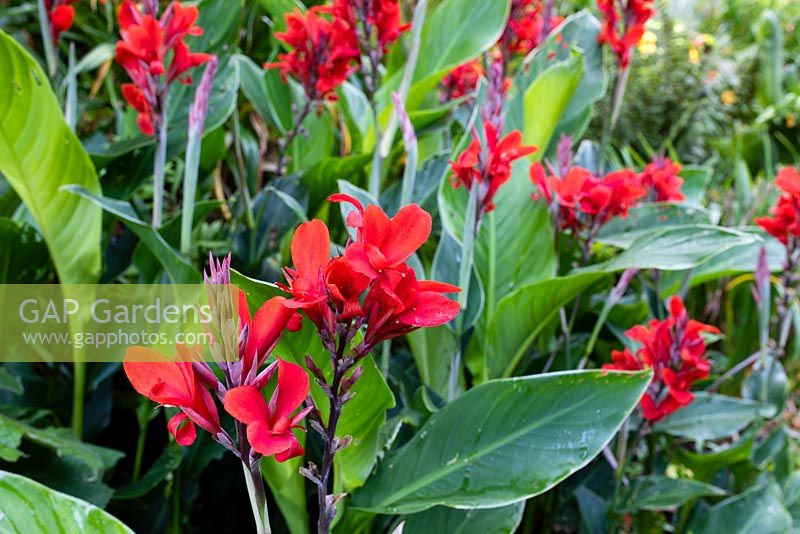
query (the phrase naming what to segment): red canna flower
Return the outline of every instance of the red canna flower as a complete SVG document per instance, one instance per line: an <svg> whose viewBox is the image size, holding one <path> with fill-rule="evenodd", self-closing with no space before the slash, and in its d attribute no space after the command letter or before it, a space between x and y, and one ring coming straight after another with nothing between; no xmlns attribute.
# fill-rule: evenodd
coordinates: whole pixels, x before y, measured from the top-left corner
<svg viewBox="0 0 800 534"><path fill-rule="evenodd" d="M212 57L204 53L192 53L183 39L187 36L202 35L203 29L195 25L199 13L196 6L184 7L179 1L172 2L159 19L152 13L143 14L132 0L123 0L118 15L122 39L116 43L116 61L125 69L133 83L122 85L123 97L138 113L137 124L144 135L154 135L156 126L160 123L168 87L172 82L191 83L191 78L184 75L187 71L208 61ZM169 67L164 64L171 52Z"/></svg>
<svg viewBox="0 0 800 534"><path fill-rule="evenodd" d="M136 391L140 394L161 405L176 407L182 410L169 420L168 428L178 444L184 446L192 445L196 437L195 423L208 432L217 440L221 431L217 408L210 393L193 369L191 352L189 348L178 344L179 361L168 359L154 350L142 347L132 347L127 350L123 365L124 371Z"/></svg>
<svg viewBox="0 0 800 534"><path fill-rule="evenodd" d="M351 269L373 280L389 270L402 266L427 240L432 228L432 219L428 213L415 204L404 206L391 220L378 205L369 205L365 209L357 199L345 194L334 194L327 200L335 202L346 202L352 204L357 210L350 213L347 220L348 225L357 230L356 240L346 248L344 258Z"/></svg>
<svg viewBox="0 0 800 534"><path fill-rule="evenodd" d="M648 326L637 325L626 332L627 336L643 345L634 353L627 349L612 352L613 363L604 365L602 369L609 370L634 371L645 369L653 369L654 375L648 390L640 402L644 418L650 421L657 421L692 402L695 397L689 390L693 383L709 376L710 364L705 357L706 345L702 333L718 334L719 330L715 327L690 319L681 298L674 295L669 302L670 316L661 321L652 320Z"/></svg>
<svg viewBox="0 0 800 534"><path fill-rule="evenodd" d="M264 456L274 456L279 463L304 454L304 450L293 433L293 429L306 429L299 424L312 408L309 406L293 416L291 414L301 406L309 392L309 379L303 368L278 358L278 369L277 386L268 405L262 393L257 387L250 385L239 386L230 390L224 395L224 409L233 417L247 426L247 439L254 450Z"/></svg>
<svg viewBox="0 0 800 534"><path fill-rule="evenodd" d="M509 19L503 34L498 42L500 46L505 48L509 54L519 54L526 55L541 44L545 40L551 29L559 25L563 19L562 17L554 17L547 13L543 4L542 0L512 0Z"/></svg>
<svg viewBox="0 0 800 534"><path fill-rule="evenodd" d="M335 89L345 81L357 68L360 57L356 34L346 21L335 16L331 17L331 8L327 6L315 6L303 13L298 9L291 13L285 15L287 31L274 34L276 38L282 41L292 48L290 52L281 54L277 63L264 64L264 68L279 68L285 83L289 73L302 85L309 101L318 101L323 99L336 100Z"/></svg>
<svg viewBox="0 0 800 534"><path fill-rule="evenodd" d="M45 0L45 7L48 12L51 36L54 44L58 43L61 34L67 31L71 28L74 21L75 14L75 10L72 4L78 0Z"/></svg>
<svg viewBox="0 0 800 534"><path fill-rule="evenodd" d="M443 93L442 98L443 101L453 100L472 95L476 90L481 77L484 75L484 69L480 62L476 59L465 63L456 67L446 75L441 84L441 88Z"/></svg>
<svg viewBox="0 0 800 534"><path fill-rule="evenodd" d="M639 177L635 172L628 170L615 171L608 174L602 179L594 176L587 169L580 167L570 167L563 178L555 175L547 177L543 166L537 162L530 169L531 181L540 189L540 195L534 195L534 200L543 197L551 207L556 225L559 230L570 230L575 234L589 233L590 237L596 235L599 230L607 221L616 216L626 217L629 209L637 203L646 193Z"/></svg>
<svg viewBox="0 0 800 534"><path fill-rule="evenodd" d="M794 255L794 251L800 244L800 173L797 169L790 167L783 167L778 174L775 183L782 192L775 207L770 210L772 216L759 217L755 219L756 223L786 246L790 256Z"/></svg>
<svg viewBox="0 0 800 534"><path fill-rule="evenodd" d="M411 24L401 24L401 12L398 0L333 0L332 11L334 16L346 22L350 28L354 29L361 34L363 39L366 43L377 42L380 46L381 54L386 54L389 48L400 36L404 32L411 28Z"/></svg>
<svg viewBox="0 0 800 534"><path fill-rule="evenodd" d="M299 226L292 240L291 246L294 268L285 269L288 285L279 286L293 295L284 303L288 307L302 310L321 332L335 333L337 324L354 322L359 325L368 324L363 348L367 351L381 340L402 335L420 327L446 324L458 314L459 305L440 294L460 291L454 286L428 281L418 281L413 270L405 263L428 238L432 224L430 215L416 205L405 206L391 219L377 206L371 205L364 208L358 200L344 193L330 196L329 201L351 203L356 209L347 217L347 224L356 230L356 239L348 244L342 256L330 259L330 239L327 227L322 221L314 220Z"/></svg>
<svg viewBox="0 0 800 534"><path fill-rule="evenodd" d="M616 56L619 68L623 70L629 67L632 49L638 42L644 33L645 24L654 15L653 0L597 0L597 5L603 17L601 33L598 39L600 43L607 43Z"/></svg>
<svg viewBox="0 0 800 534"><path fill-rule="evenodd" d="M681 169L681 165L675 163L668 158L663 156L657 156L651 163L647 165L641 177L642 185L650 190L653 200L660 202L683 201L685 198L681 191L681 187L684 181L679 175Z"/></svg>
<svg viewBox="0 0 800 534"><path fill-rule="evenodd" d="M485 122L484 126L486 142L486 149L484 153L480 140L475 136L468 148L460 155L457 161L450 163L454 176L453 186L458 187L462 185L468 189L479 187L478 199L481 212L485 213L494 209L493 199L500 187L510 179L511 175L512 164L515 160L535 152L538 148L531 146L522 146L522 134L517 130L512 131L503 138L499 139L498 133L490 122Z"/></svg>

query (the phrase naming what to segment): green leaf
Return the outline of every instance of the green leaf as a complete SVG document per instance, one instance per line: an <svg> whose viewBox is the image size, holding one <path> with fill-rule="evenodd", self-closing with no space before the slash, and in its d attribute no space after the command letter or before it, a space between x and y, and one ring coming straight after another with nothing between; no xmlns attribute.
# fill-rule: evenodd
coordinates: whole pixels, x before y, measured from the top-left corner
<svg viewBox="0 0 800 534"><path fill-rule="evenodd" d="M24 391L22 383L19 377L10 373L4 366L0 366L0 390L8 391L17 395L21 395Z"/></svg>
<svg viewBox="0 0 800 534"><path fill-rule="evenodd" d="M443 77L453 68L474 58L494 45L504 30L509 12L510 2L475 2L471 0L444 0L430 10L422 31L419 57L414 74L414 81L406 100L406 108L410 113L425 107L438 107L442 104L435 98L436 88ZM402 68L384 82L377 96L382 110L381 119L388 121L391 106L390 95L392 91L398 90L403 73Z"/></svg>
<svg viewBox="0 0 800 534"><path fill-rule="evenodd" d="M284 15L298 8L304 11L305 9L302 3L298 0L258 0L258 2L271 18L276 30L281 31L285 30L285 24Z"/></svg>
<svg viewBox="0 0 800 534"><path fill-rule="evenodd" d="M282 132L288 131L288 126L291 122L291 94L289 88L280 81L280 73L275 70L264 70L253 62L248 56L238 54L233 57L238 64L242 91L260 116ZM278 77L277 84L275 79L276 75Z"/></svg>
<svg viewBox="0 0 800 534"><path fill-rule="evenodd" d="M637 479L635 487L628 503L633 509L657 511L666 510L673 510L692 499L700 497L718 497L726 495L725 491L715 486L694 480L670 478L662 475L649 475Z"/></svg>
<svg viewBox="0 0 800 534"><path fill-rule="evenodd" d="M524 124L522 132L525 145L537 146L538 151L531 155L531 159L539 159L544 155L559 122L577 89L584 71L584 67L580 56L574 56L564 61L552 65L539 75L527 89L524 94L523 106Z"/></svg>
<svg viewBox="0 0 800 534"><path fill-rule="evenodd" d="M781 493L776 483L769 482L764 484L750 488L741 494L722 501L711 509L696 530L697 534L716 534L720 533L731 534L782 534L790 531L792 527L792 518L782 504Z"/></svg>
<svg viewBox="0 0 800 534"><path fill-rule="evenodd" d="M422 80L431 76L442 77L450 69L475 57L492 46L502 34L508 17L509 4L505 2L475 2L471 0L443 0L428 16L422 31L420 54L414 76L415 81Z"/></svg>
<svg viewBox="0 0 800 534"><path fill-rule="evenodd" d="M155 488L176 470L182 462L183 456L181 447L174 443L170 443L163 451L150 468L144 475L136 481L120 488L115 491L113 498L117 500L124 500L137 499L146 495Z"/></svg>
<svg viewBox="0 0 800 534"><path fill-rule="evenodd" d="M768 356L756 363L742 385L742 398L758 401L768 402L774 406L776 415L782 411L789 389L789 379L781 362L772 356Z"/></svg>
<svg viewBox="0 0 800 534"><path fill-rule="evenodd" d="M120 521L104 511L84 501L56 491L27 478L0 470L0 530L30 534L49 534L55 532L90 532L94 534L117 533L134 534L131 530Z"/></svg>
<svg viewBox="0 0 800 534"><path fill-rule="evenodd" d="M520 502L508 506L486 509L474 509L464 510L438 506L416 514L405 517L405 525L402 534L426 534L434 532L453 534L509 534L515 532L521 521L525 503Z"/></svg>
<svg viewBox="0 0 800 534"><path fill-rule="evenodd" d="M68 191L87 199L104 210L120 218L125 224L146 246L168 274L173 283L179 284L199 282L201 278L199 273L191 263L165 241L161 234L139 218L130 203L123 201L94 195L79 186L64 186Z"/></svg>
<svg viewBox="0 0 800 534"><path fill-rule="evenodd" d="M631 208L626 218L616 217L610 220L602 229L597 239L598 242L624 249L629 248L635 240L647 234L651 234L655 231L663 231L666 227L696 224L713 224L712 213L703 208L667 203L645 203Z"/></svg>
<svg viewBox="0 0 800 534"><path fill-rule="evenodd" d="M594 106L606 93L608 82L608 75L604 63L604 47L599 43L600 23L589 10L583 10L564 21L560 31L554 31L548 40L552 39L559 58L563 58L570 50L562 44L567 43L580 51L584 68L580 82L566 109L560 119L553 137L557 140L563 135L571 135L575 140L580 139L589 124Z"/></svg>
<svg viewBox="0 0 800 534"><path fill-rule="evenodd" d="M36 230L27 224L0 216L0 284L10 284L33 283L39 281L50 272L49 265L47 247Z"/></svg>
<svg viewBox="0 0 800 534"><path fill-rule="evenodd" d="M650 379L650 373L604 373L600 371L560 373L486 382L458 397L430 418L407 444L383 460L367 483L353 494L353 507L386 514L418 512L439 505L461 508L488 508L509 505L544 492L590 462L610 440L638 402Z"/></svg>
<svg viewBox="0 0 800 534"><path fill-rule="evenodd" d="M458 339L452 330L446 325L436 327L419 329L405 336L411 349L417 371L423 384L429 387L441 397L446 398L448 392L450 359L449 355L454 354L458 347Z"/></svg>
<svg viewBox="0 0 800 534"><path fill-rule="evenodd" d="M600 273L580 274L537 282L524 287L501 300L486 332L486 355L490 377L507 377L512 375L519 363L551 321L557 316L560 308L568 304L580 293L604 276Z"/></svg>
<svg viewBox="0 0 800 534"><path fill-rule="evenodd" d="M97 280L101 266L101 252L100 248L102 215L101 210L80 198L60 190L61 186L71 183L78 184L94 194L100 194L100 185L93 165L77 138L62 119L62 112L42 70L34 59L6 33L0 31L0 79L5 80L0 86L0 170L25 204L39 226L62 284L91 283Z"/></svg>
<svg viewBox="0 0 800 534"><path fill-rule="evenodd" d="M696 392L694 402L678 410L654 426L652 430L691 439L704 441L725 438L740 431L757 419L773 417L776 409L771 405L738 398L704 392Z"/></svg>
<svg viewBox="0 0 800 534"><path fill-rule="evenodd" d="M764 243L758 235L735 229L706 225L689 225L660 229L642 236L633 241L629 248L611 260L582 269L581 272L595 272L600 271L611 272L634 268L640 269L681 270L692 269L701 265L715 257L736 247L756 243Z"/></svg>
<svg viewBox="0 0 800 534"><path fill-rule="evenodd" d="M749 463L753 447L754 437L752 433L727 447L710 453L695 453L679 448L677 452L677 456L681 463L692 471L695 479L705 482L712 482L717 472L724 468L745 463Z"/></svg>

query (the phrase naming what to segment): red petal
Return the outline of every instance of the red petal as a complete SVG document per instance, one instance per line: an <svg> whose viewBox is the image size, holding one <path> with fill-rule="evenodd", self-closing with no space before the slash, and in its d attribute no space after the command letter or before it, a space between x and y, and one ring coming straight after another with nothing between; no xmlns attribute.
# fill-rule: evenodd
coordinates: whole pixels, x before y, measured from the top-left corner
<svg viewBox="0 0 800 534"><path fill-rule="evenodd" d="M406 260L428 240L432 226L432 220L430 215L416 204L402 207L391 221L389 230L385 243L381 248L388 264L394 266Z"/></svg>
<svg viewBox="0 0 800 534"><path fill-rule="evenodd" d="M277 420L285 418L289 419L292 412L296 410L303 402L307 397L309 389L309 378L305 371L301 366L279 359L278 360L278 385L272 400L273 415L273 419Z"/></svg>
<svg viewBox="0 0 800 534"><path fill-rule="evenodd" d="M364 209L361 203L353 196L342 193L335 193L337 194L330 195L327 200L330 202L342 202L349 203L356 207L359 212L363 212Z"/></svg>
<svg viewBox="0 0 800 534"><path fill-rule="evenodd" d="M248 365L256 355L259 360L265 360L267 352L277 343L295 312L283 304L287 300L282 297L273 297L263 304L256 313L250 325L245 355Z"/></svg>
<svg viewBox="0 0 800 534"><path fill-rule="evenodd" d="M301 224L297 229L291 243L291 254L295 268L300 275L312 279L316 279L330 258L330 239L327 226L321 221L316 219L309 222Z"/></svg>
<svg viewBox="0 0 800 534"><path fill-rule="evenodd" d="M273 434L267 426L261 422L256 422L247 426L247 438L251 445L256 451L265 456L270 456L290 450L298 442L291 431L279 434Z"/></svg>
<svg viewBox="0 0 800 534"><path fill-rule="evenodd" d="M295 438L290 448L282 452L277 453L275 456L276 461L281 463L292 458L302 456L304 453L304 449Z"/></svg>
<svg viewBox="0 0 800 534"><path fill-rule="evenodd" d="M268 406L260 390L251 385L246 385L233 388L226 393L224 399L224 408L230 415L239 421L248 425L260 421L268 424L270 420Z"/></svg>
<svg viewBox="0 0 800 534"><path fill-rule="evenodd" d="M411 326L418 327L429 327L441 325L450 321L456 317L460 310L460 305L456 302L445 297L439 293L429 292L420 292L417 297L417 301L414 307L407 312L402 314L398 319L401 323Z"/></svg>
<svg viewBox="0 0 800 534"><path fill-rule="evenodd" d="M176 362L168 360L161 354L154 350L136 346L127 350L123 364L124 371L136 391L141 394L158 403L176 406L190 405L195 395L195 386L194 373L191 362Z"/></svg>
<svg viewBox="0 0 800 534"><path fill-rule="evenodd" d="M196 429L194 424L185 413L179 412L170 419L167 426L169 431L173 436L178 444L182 446L189 446L196 440Z"/></svg>

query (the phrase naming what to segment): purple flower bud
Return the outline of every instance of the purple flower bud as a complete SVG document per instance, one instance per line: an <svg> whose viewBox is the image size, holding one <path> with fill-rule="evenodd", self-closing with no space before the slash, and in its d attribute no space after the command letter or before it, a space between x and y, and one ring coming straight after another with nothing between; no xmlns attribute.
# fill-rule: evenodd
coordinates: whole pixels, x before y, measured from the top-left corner
<svg viewBox="0 0 800 534"><path fill-rule="evenodd" d="M213 284L230 285L230 271L231 255L229 254L221 260L217 259L209 252L209 271L204 273L204 280L206 284Z"/></svg>
<svg viewBox="0 0 800 534"><path fill-rule="evenodd" d="M208 109L209 99L218 64L218 59L216 55L212 55L208 62L196 91L194 100L190 107L189 114L189 131L193 132L199 136L202 132Z"/></svg>
<svg viewBox="0 0 800 534"><path fill-rule="evenodd" d="M573 139L571 135L562 134L557 146L557 160L559 175L564 177L572 166L573 157L572 150L572 143Z"/></svg>

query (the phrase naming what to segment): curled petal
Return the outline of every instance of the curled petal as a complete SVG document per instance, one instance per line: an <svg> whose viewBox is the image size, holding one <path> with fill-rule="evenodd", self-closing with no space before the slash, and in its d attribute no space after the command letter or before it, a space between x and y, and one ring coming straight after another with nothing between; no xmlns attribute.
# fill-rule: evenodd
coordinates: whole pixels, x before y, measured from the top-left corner
<svg viewBox="0 0 800 534"><path fill-rule="evenodd" d="M195 442L196 436L196 429L194 424L185 413L179 412L170 419L167 426L169 431L173 436L178 444L182 446L188 446Z"/></svg>

